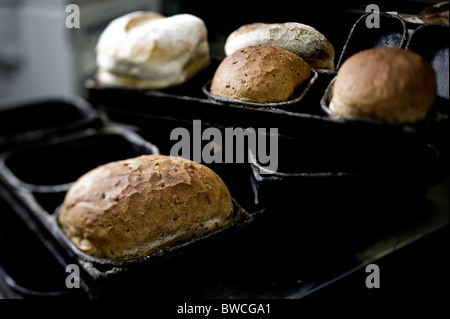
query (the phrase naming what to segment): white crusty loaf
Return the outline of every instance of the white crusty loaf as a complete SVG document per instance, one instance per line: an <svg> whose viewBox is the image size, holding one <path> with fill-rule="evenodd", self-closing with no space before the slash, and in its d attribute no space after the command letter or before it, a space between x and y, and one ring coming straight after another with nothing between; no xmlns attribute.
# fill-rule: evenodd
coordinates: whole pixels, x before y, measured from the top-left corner
<svg viewBox="0 0 450 319"><path fill-rule="evenodd" d="M252 45L266 45L279 47L292 52L298 55L314 69L321 69L334 70L334 64L335 52L333 47L323 34L312 27L304 24L293 22L287 23L276 23L272 24L262 23L256 23L245 25L236 30L229 35L225 44L225 54L229 55L241 48Z"/></svg>
<svg viewBox="0 0 450 319"><path fill-rule="evenodd" d="M154 12L137 11L120 17L112 21L102 33L96 47L98 70L97 79L104 83L154 89L159 89L181 84L185 82L209 64L209 46L207 40L207 30L203 21L197 17L189 14L182 14L166 17Z"/></svg>
<svg viewBox="0 0 450 319"><path fill-rule="evenodd" d="M178 157L155 155L145 155L140 157L109 163L95 168L78 179L67 193L58 217L59 224L64 232L80 250L95 257L116 260L127 260L144 256L153 252L181 241L185 241L225 226L234 220L235 213L233 203L228 188L219 176L206 166Z"/></svg>

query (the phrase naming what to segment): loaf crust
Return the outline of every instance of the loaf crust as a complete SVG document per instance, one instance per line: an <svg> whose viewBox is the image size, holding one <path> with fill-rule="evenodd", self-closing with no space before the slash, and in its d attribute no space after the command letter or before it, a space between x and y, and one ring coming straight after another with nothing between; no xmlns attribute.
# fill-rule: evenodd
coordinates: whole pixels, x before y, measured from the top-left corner
<svg viewBox="0 0 450 319"><path fill-rule="evenodd" d="M227 39L225 45L225 54L229 55L238 50L244 47L252 45L267 45L279 47L292 52L299 56L314 69L321 69L334 70L334 63L335 53L334 48L324 35L314 28L304 24L292 22L286 23L255 23L244 25L230 34Z"/></svg>
<svg viewBox="0 0 450 319"><path fill-rule="evenodd" d="M425 23L449 25L449 3L447 0L446 2L442 2L426 8L421 11L417 17Z"/></svg>
<svg viewBox="0 0 450 319"><path fill-rule="evenodd" d="M418 54L408 50L388 47L380 47L362 51L352 56L346 60L339 70L333 87L332 96L329 107L335 113L351 117L371 119L394 123L412 123L425 119L429 110L433 104L436 90L436 80L433 68Z"/></svg>
<svg viewBox="0 0 450 319"><path fill-rule="evenodd" d="M184 240L191 239L229 224L233 219L234 209L229 190L219 176L207 167L188 160L176 157L156 155L146 155L136 158L105 164L87 173L74 183L66 196L58 217L59 224L64 232L81 251L95 257L116 260L127 260L144 256L165 247Z"/></svg>
<svg viewBox="0 0 450 319"><path fill-rule="evenodd" d="M310 77L311 69L309 65L299 57L291 52L277 47L260 45L256 45L243 48L226 57L220 64L215 73L212 81L210 90L212 94L221 98L250 102L267 104L285 102L292 98L296 89Z"/></svg>

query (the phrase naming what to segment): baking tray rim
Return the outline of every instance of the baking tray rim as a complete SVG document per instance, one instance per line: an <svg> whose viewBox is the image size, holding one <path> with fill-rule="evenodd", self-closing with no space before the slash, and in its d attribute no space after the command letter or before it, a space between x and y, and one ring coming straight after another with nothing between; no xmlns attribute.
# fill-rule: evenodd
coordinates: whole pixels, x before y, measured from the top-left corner
<svg viewBox="0 0 450 319"><path fill-rule="evenodd" d="M36 129L0 136L0 146L3 144L7 145L30 141L39 140L52 135L54 133L75 130L84 126L96 120L100 120L100 116L91 105L88 101L81 97L77 96L70 97L62 96L43 97L38 99L16 99L2 103L1 102L0 109L5 111L23 108L32 107L39 104L54 103L61 103L73 106L79 110L85 117L81 119L64 126L58 125L46 128Z"/></svg>
<svg viewBox="0 0 450 319"><path fill-rule="evenodd" d="M62 207L60 205L51 216L48 226L54 237L58 242L62 243L72 257L83 263L92 270L97 266L109 266L112 270L104 271L96 270L97 276L111 275L111 271L118 273L131 267L150 264L153 262L157 262L166 258L173 258L172 254L176 254L186 247L190 247L200 242L204 242L210 238L228 231L232 231L246 226L254 220L254 217L249 213L232 197L233 204L235 211L235 215L232 221L225 226L206 233L196 237L172 244L144 256L127 260L115 260L104 258L94 257L81 251L70 239L64 232L58 222L58 217Z"/></svg>
<svg viewBox="0 0 450 319"><path fill-rule="evenodd" d="M421 126L430 120L435 111L435 105L437 102L436 98L425 119L416 122L400 123L394 123L384 122L380 120L365 118L360 118L343 115L337 113L333 111L329 108L329 103L331 99L333 92L333 87L337 78L337 74L330 82L327 87L320 101L321 108L328 116L332 120L347 123L363 123L371 125L375 125L381 127L389 127L400 130L406 133L420 134L423 129Z"/></svg>
<svg viewBox="0 0 450 319"><path fill-rule="evenodd" d="M150 150L152 154L160 155L159 147L145 140L136 133L116 125L109 125L99 128L90 128L68 135L55 136L54 138L42 140L32 145L20 145L0 153L0 170L2 173L2 178L9 181L7 182L14 187L21 188L31 191L38 192L56 192L67 191L73 182L61 184L49 185L44 185L28 183L21 180L12 172L6 164L6 160L12 155L19 152L35 149L39 149L40 147L57 145L59 143L69 143L76 140L85 138L94 137L98 135L115 135L124 137L127 140L137 145L142 146Z"/></svg>
<svg viewBox="0 0 450 319"><path fill-rule="evenodd" d="M308 93L309 89L313 86L318 77L318 72L312 68L310 77L295 90L294 97L288 101L276 103L262 103L250 102L234 99L229 99L223 98L216 96L210 92L210 86L212 82L212 79L208 80L202 87L202 91L208 99L222 104L231 105L246 106L254 108L263 109L279 109L284 111L283 107L291 106L300 103L303 99Z"/></svg>
<svg viewBox="0 0 450 319"><path fill-rule="evenodd" d="M374 12L367 12L360 16L353 25L350 31L343 47L337 64L336 65L336 71L338 71L349 56L346 57L347 50L355 30L363 20L367 19ZM386 18L390 19L395 20L401 24L403 30L401 44L397 47L404 48L408 40L408 29L406 23L404 19L398 16L385 12L379 12L381 18ZM380 23L381 25L381 20Z"/></svg>

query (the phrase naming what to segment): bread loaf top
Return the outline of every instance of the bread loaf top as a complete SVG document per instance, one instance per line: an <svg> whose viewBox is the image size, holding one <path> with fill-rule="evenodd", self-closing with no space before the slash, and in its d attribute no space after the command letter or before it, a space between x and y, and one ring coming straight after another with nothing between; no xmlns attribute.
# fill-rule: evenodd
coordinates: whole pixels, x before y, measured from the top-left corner
<svg viewBox="0 0 450 319"><path fill-rule="evenodd" d="M147 88L162 88L183 83L203 68L209 63L209 46L207 40L207 30L203 21L198 17L188 14L182 14L166 17L154 12L136 11L120 17L112 21L102 33L96 47L98 70L98 79L102 82L110 84L126 85Z"/></svg>
<svg viewBox="0 0 450 319"><path fill-rule="evenodd" d="M421 11L417 17L425 23L449 25L449 3L447 0L446 2L442 2L426 8Z"/></svg>
<svg viewBox="0 0 450 319"><path fill-rule="evenodd" d="M354 117L372 119L394 123L409 123L416 122L425 118L434 101L436 89L436 80L433 68L420 55L409 50L387 47L380 47L362 51L348 58L339 69L333 89L330 104L330 109L339 114Z"/></svg>
<svg viewBox="0 0 450 319"><path fill-rule="evenodd" d="M254 23L242 26L230 34L227 39L225 45L225 54L229 55L238 50L244 47L252 45L266 45L279 47L292 52L300 57L314 69L321 69L334 70L334 64L335 52L332 44L328 41L324 35L311 26L295 22L289 22L287 23Z"/></svg>
<svg viewBox="0 0 450 319"><path fill-rule="evenodd" d="M261 45L256 45L243 48L226 57L220 64L215 73L212 81L210 90L212 94L221 98L227 99L266 104L285 102L292 98L296 89L310 77L311 69L309 65L299 57L291 52L277 47Z"/></svg>

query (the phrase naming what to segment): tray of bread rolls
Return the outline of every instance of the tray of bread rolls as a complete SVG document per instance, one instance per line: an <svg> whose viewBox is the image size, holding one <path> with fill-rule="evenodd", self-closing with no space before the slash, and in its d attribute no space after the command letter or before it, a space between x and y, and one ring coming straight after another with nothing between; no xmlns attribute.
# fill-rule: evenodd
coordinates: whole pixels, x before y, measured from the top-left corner
<svg viewBox="0 0 450 319"><path fill-rule="evenodd" d="M405 20L394 14L379 12L379 27L368 28L367 23L372 13L364 14L356 20L347 37L338 60L335 49L326 36L313 27L299 23L249 23L240 27L228 35L223 48L225 55L224 59L206 58L207 27L193 16L150 17L134 12L112 22L105 30L97 46L98 72L85 82L89 98L94 107L106 112L110 119L135 125L152 136L157 135L165 139L160 145L175 145L169 138L171 131L180 126L192 132L189 123L200 120L205 128L214 127L224 131L227 127L252 128L278 128L280 161L284 167L275 172L265 171L262 175L259 159L250 157L252 181L255 188L264 193L267 180L277 180L280 191L290 188L289 175L314 180L325 189L330 180L344 180L356 190L360 181L375 178L378 189L388 189L385 184L394 185L398 182L412 186L405 176L417 174L423 187L428 188L427 180L433 180L436 173L430 164L441 159L441 150L435 148L439 121L445 121L446 98L434 93L446 90L444 81L435 81L436 76L443 78L441 69L406 47L418 37L409 29ZM159 67L152 68L152 53L147 56L119 55L126 46L132 46L139 32L148 32L148 51L153 53L153 41L164 43L169 39L158 40L167 22L172 20L175 30L178 23L193 24L189 40L191 44L191 55L182 50L173 63L187 60L185 69L181 68L163 79L172 79L172 85L158 82ZM200 65L194 75L186 75L191 64ZM168 126L164 134L158 134L160 121ZM348 91L346 102L334 91ZM277 197L261 196L256 192L255 197L263 198L266 203ZM422 38L420 47L429 47L426 42L435 40ZM132 22L142 18L148 22L141 25ZM420 79L420 83L405 83L407 79ZM336 82L342 84L342 89L333 87ZM361 85L352 92L350 87L357 84ZM319 194L333 196L331 191ZM445 34L448 27L440 26ZM441 57L448 60L448 54ZM415 89L423 86L423 91Z"/></svg>
<svg viewBox="0 0 450 319"><path fill-rule="evenodd" d="M111 52L122 52L121 42L116 36L112 42L110 32L119 32L117 24L131 24L137 18L134 13L116 20L105 31L97 46L98 72L85 82L89 98L95 107L107 109L113 117L115 112L145 117L166 117L184 120L200 119L212 125L221 125L249 127L273 125L287 135L295 137L302 136L302 132L293 131L291 126L303 126L311 122L311 131L318 122L334 125L320 107L320 100L328 84L335 76L340 66L348 57L361 50L382 46L404 48L408 37L406 25L401 18L388 14L380 13L380 28L369 29L364 25L368 15L362 16L355 24L350 33L338 61L333 46L324 35L312 27L298 23L274 24L251 23L243 26L230 34L224 47L226 57L222 59L201 57L206 60L193 75L185 75L182 68L172 75L172 83L164 85L154 84L143 75L140 82L140 75L132 75L140 67L134 56L120 57ZM279 47L285 49L282 53L292 52L305 59L295 59L288 65L287 61L294 56L288 54L278 59L273 58L280 54ZM199 50L206 44L206 26L202 26L205 30L196 39ZM151 73L151 55L141 67ZM132 29L123 35L124 41L135 37ZM148 77L157 77L160 71L157 66ZM128 74L124 68L125 63L133 65ZM186 17L175 16L166 19L181 20ZM195 50L190 58L198 63L196 54ZM150 35L152 27L157 28L149 21L148 26ZM178 58L187 59L184 51ZM110 49L112 45L114 49L107 52L103 47ZM267 34L274 34L271 39ZM247 46L248 50L240 50ZM267 60L272 62L267 65Z"/></svg>
<svg viewBox="0 0 450 319"><path fill-rule="evenodd" d="M448 114L448 44L437 41L448 34L448 26L425 24L412 30L400 16L380 12L380 28L367 28L368 13L355 21L337 61L332 43L314 27L295 22L283 23L247 23L230 34L224 46L225 57L218 59L209 55L206 24L198 17L186 13L165 17L157 12L131 12L110 22L100 37L96 48L98 71L85 82L87 99L20 102L0 108L0 194L10 208L17 213L61 265L75 264L81 269L81 285L88 298L105 298L120 294L160 296L241 297L301 297L392 250L391 241L400 247L448 223L448 218L422 212L423 202L446 177ZM224 135L227 128L277 128L277 169L269 169L251 152L246 163L203 163L170 154L175 141L170 137L174 129L183 129L194 137L199 121L203 130L213 127ZM279 286L262 287L257 283L269 273ZM25 121L21 127L6 125L26 118L34 118L36 127ZM325 266L342 259L331 269Z"/></svg>

